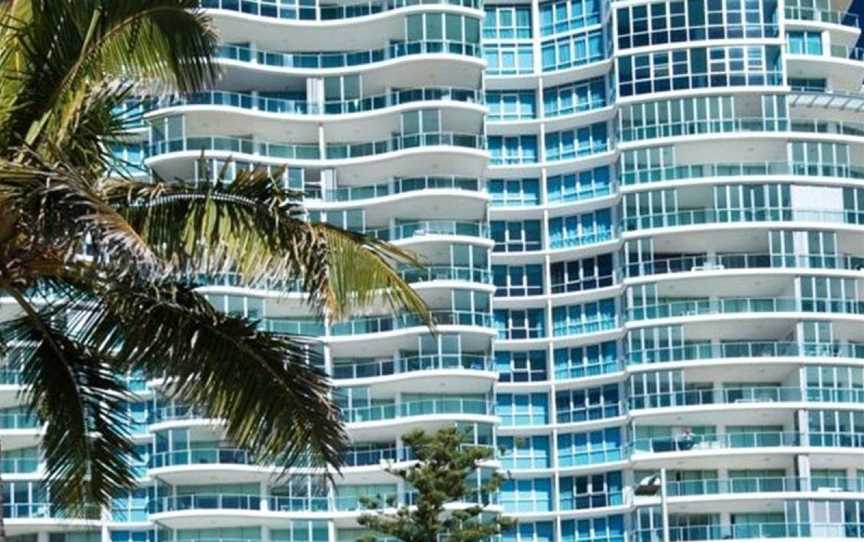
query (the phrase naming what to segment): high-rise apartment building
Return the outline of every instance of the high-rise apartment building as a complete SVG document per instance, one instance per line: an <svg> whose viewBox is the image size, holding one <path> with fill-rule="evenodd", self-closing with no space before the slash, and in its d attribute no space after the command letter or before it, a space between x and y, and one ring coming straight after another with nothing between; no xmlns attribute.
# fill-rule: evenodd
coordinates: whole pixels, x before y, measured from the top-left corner
<svg viewBox="0 0 864 542"><path fill-rule="evenodd" d="M400 435L413 428L463 427L475 443L492 446L507 477L494 503L519 521L504 542L632 542L864 538L864 67L857 20L845 0L537 0L479 4L479 0L374 0L360 4L286 0L202 0L220 30L222 77L212 91L158 101L118 154L167 178L206 178L226 169L287 165L285 185L306 192L309 216L387 240L418 253L428 266L402 271L434 311L439 333L433 336L416 317L375 307L347 322L320 322L305 313L300 294L236 288L229 277L205 288L216 307L260 320L265 329L318 337L353 444L337 484L302 469L285 479L224 440L219 424L161 398L158 382L132 382L140 400L129 404L142 457L139 487L90 520L59 518L39 481L38 421L23 412L14 371L0 372L3 508L9 534L24 542L352 542L366 533L356 524L362 496L381 496L409 504L412 492L382 471L383 460L405 460ZM661 468L666 476L665 499L649 493Z"/></svg>

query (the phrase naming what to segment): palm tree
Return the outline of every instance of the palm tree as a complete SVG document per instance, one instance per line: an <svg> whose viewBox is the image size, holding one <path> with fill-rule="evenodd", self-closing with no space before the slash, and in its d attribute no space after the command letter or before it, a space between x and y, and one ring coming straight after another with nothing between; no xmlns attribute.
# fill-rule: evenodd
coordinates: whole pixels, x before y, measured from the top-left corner
<svg viewBox="0 0 864 542"><path fill-rule="evenodd" d="M130 394L123 375L135 372L166 378L172 398L198 406L206 416L225 419L227 436L262 461L289 466L297 463L338 466L346 439L337 408L330 403L328 379L308 363L316 355L307 340L261 331L256 322L218 312L197 291L198 277L236 271L243 286L252 286L265 277L302 284L310 310L322 317L342 319L380 296L394 310L415 311L429 320L425 305L393 268L398 264L417 264L408 253L361 235L304 220L299 195L281 188L274 175L261 170L240 173L228 183L154 179L146 183L122 176L107 178L112 162L105 143L122 137L123 120L111 111L142 88L187 92L202 88L217 74L212 58L218 41L195 0L0 0L0 292L17 307L15 317L0 324L0 346L6 351L27 345L20 369L29 407L46 424L42 444L51 501L66 506L107 503L116 492L134 486L128 458L134 454L123 406Z"/></svg>

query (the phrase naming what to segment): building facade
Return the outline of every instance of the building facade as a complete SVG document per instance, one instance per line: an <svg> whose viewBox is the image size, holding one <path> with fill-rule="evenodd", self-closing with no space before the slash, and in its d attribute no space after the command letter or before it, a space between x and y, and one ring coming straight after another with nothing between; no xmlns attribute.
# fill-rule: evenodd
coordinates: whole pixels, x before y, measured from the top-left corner
<svg viewBox="0 0 864 542"><path fill-rule="evenodd" d="M383 472L382 461L407 459L400 436L412 428L463 427L473 443L493 447L506 480L491 504L519 521L504 542L628 542L864 538L864 158L864 53L854 47L861 29L845 0L538 0L514 2L379 0L358 4L279 0L201 0L220 30L222 76L212 91L157 100L116 152L133 172L150 169L167 179L230 177L239 168L285 166L284 185L305 192L309 218L364 232L416 252L428 266L401 270L433 310L439 333L433 336L416 317L375 307L344 322L317 321L306 312L299 293L273 283L240 290L227 275L204 287L216 307L261 321L267 330L318 337L352 441L343 475L333 486L319 473L298 470L288 479L225 441L219 424L160 396L159 382L129 381L140 400L128 403L141 456L139 488L88 519L60 518L39 481L39 424L20 407L16 372L4 370L0 396L4 517L8 532L22 542L352 542L365 533L356 522L364 495L411 503L411 491ZM663 469L666 498L635 493Z"/></svg>

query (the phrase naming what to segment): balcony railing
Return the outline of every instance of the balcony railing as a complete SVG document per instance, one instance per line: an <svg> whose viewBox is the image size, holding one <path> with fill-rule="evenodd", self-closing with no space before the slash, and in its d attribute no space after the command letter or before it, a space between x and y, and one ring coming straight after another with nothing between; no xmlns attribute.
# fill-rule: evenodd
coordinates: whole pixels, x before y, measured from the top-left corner
<svg viewBox="0 0 864 542"><path fill-rule="evenodd" d="M403 223L384 228L367 230L365 234L384 241L393 241L428 235L453 235L485 238L489 238L489 228L488 223L479 221L435 220L420 221Z"/></svg>
<svg viewBox="0 0 864 542"><path fill-rule="evenodd" d="M700 389L631 395L629 399L630 410L675 407L747 403L808 402L864 403L864 388L844 388L810 387L803 389L799 387L767 386L747 386L712 389Z"/></svg>
<svg viewBox="0 0 864 542"><path fill-rule="evenodd" d="M446 414L456 414L494 416L495 405L487 400L460 399L435 399L353 408L342 410L342 420L348 423L353 423L388 420L407 417Z"/></svg>
<svg viewBox="0 0 864 542"><path fill-rule="evenodd" d="M185 465L200 465L207 464L230 465L254 465L255 461L251 453L245 450L233 448L197 448L154 453L150 457L149 468L158 468Z"/></svg>
<svg viewBox="0 0 864 542"><path fill-rule="evenodd" d="M755 432L751 433L683 435L636 439L629 444L630 454L701 451L724 449L774 447L797 447L801 446L855 448L864 448L864 433L846 432Z"/></svg>
<svg viewBox="0 0 864 542"><path fill-rule="evenodd" d="M582 235L570 237L564 237L556 236L557 232L550 233L553 237L549 243L550 249L556 249L576 247L612 241L616 239L616 229L613 227Z"/></svg>
<svg viewBox="0 0 864 542"><path fill-rule="evenodd" d="M678 527L670 527L669 532L669 540L673 542L709 541L753 539L765 539L782 538L787 539L810 538L817 540L835 538L864 538L864 523L812 523L745 523L733 525L713 525ZM663 542L663 529L638 529L631 534L632 542Z"/></svg>
<svg viewBox="0 0 864 542"><path fill-rule="evenodd" d="M4 519L58 519L81 520L89 520L91 521L100 519L100 508L93 506L86 506L81 510L74 510L66 509L50 502L25 502L19 503L4 503L2 509Z"/></svg>
<svg viewBox="0 0 864 542"><path fill-rule="evenodd" d="M364 65L408 56L424 54L451 54L472 57L481 57L481 49L479 45L460 41L442 40L426 40L397 43L392 44L384 48L360 51L316 53L292 53L258 50L246 46L230 45L222 45L217 52L218 58L245 63L274 67L309 69L322 69Z"/></svg>
<svg viewBox="0 0 864 542"><path fill-rule="evenodd" d="M813 21L850 26L857 28L859 27L859 18L857 14L849 12L825 9L816 7L794 6L785 6L785 15L786 19L809 21Z"/></svg>
<svg viewBox="0 0 864 542"><path fill-rule="evenodd" d="M761 313L803 312L846 314L857 315L864 314L864 302L856 300L832 299L819 298L815 299L799 298L757 298L744 297L740 298L730 298L683 300L632 308L628 310L628 319L634 321L651 319L718 314Z"/></svg>
<svg viewBox="0 0 864 542"><path fill-rule="evenodd" d="M729 119L694 120L643 126L625 127L621 129L619 136L621 142L631 142L649 139L710 134L746 132L779 132L783 131L860 136L864 135L864 124L858 122L798 119L793 121L785 118L733 118ZM857 60L863 58L861 50L854 49Z"/></svg>
<svg viewBox="0 0 864 542"><path fill-rule="evenodd" d="M419 177L415 178L403 178L397 179L392 182L375 185L342 187L311 194L310 199L321 199L327 202L342 202L369 199L411 192L440 189L476 192L485 192L485 186L481 179L458 177Z"/></svg>
<svg viewBox="0 0 864 542"><path fill-rule="evenodd" d="M437 281L443 280L452 281L462 281L486 284L492 284L492 279L491 272L486 269L456 266L433 266L435 265L418 268L404 268L399 271L401 277L406 281L410 283Z"/></svg>
<svg viewBox="0 0 864 542"><path fill-rule="evenodd" d="M811 176L822 176L864 179L864 167L858 167L840 163L826 162L807 163L799 162L726 162L724 163L694 164L664 167L644 168L621 172L621 181L623 185L628 185L657 182L691 179L721 177L794 175Z"/></svg>
<svg viewBox="0 0 864 542"><path fill-rule="evenodd" d="M6 457L0 460L0 472L7 474L14 474L31 473L35 472L39 469L40 459L36 458L10 458Z"/></svg>
<svg viewBox="0 0 864 542"><path fill-rule="evenodd" d="M483 93L478 89L455 87L424 87L412 89L402 89L383 94L349 100L327 101L322 103L298 99L277 98L248 93L213 90L168 97L147 105L150 110L172 107L194 105L206 105L221 106L279 114L300 115L343 114L371 111L408 103L426 101L452 101L483 104Z"/></svg>
<svg viewBox="0 0 864 542"><path fill-rule="evenodd" d="M356 335L372 333L378 333L414 327L424 327L428 324L419 315L406 313L407 314L388 315L359 318L334 324L331 328L331 335L336 336ZM431 315L435 325L450 325L492 327L492 317L488 312L466 311L432 310Z"/></svg>
<svg viewBox="0 0 864 542"><path fill-rule="evenodd" d="M804 209L784 207L766 207L750 209L737 208L727 209L716 209L710 208L681 210L673 212L659 213L623 218L623 227L625 231L631 231L655 228L728 223L767 222L786 222L790 221L835 223L844 224L864 224L864 212L853 210L838 210Z"/></svg>
<svg viewBox="0 0 864 542"><path fill-rule="evenodd" d="M817 491L821 489L828 489L840 492L864 492L864 480L833 477L815 477L811 478L797 477L748 477L740 478L690 480L684 481L667 483L667 495L671 497L701 495L715 495L745 493L787 492L796 492Z"/></svg>
<svg viewBox="0 0 864 542"><path fill-rule="evenodd" d="M261 510L261 497L258 495L240 494L202 493L201 494L170 496L151 499L148 507L150 513L159 513L198 510Z"/></svg>
<svg viewBox="0 0 864 542"><path fill-rule="evenodd" d="M148 157L177 152L192 151L207 151L236 153L282 159L305 160L317 160L322 159L318 145L311 143L274 143L258 141L252 139L226 136L205 136L174 139L152 143L148 147ZM450 146L482 150L484 146L484 139L482 135L444 132L395 136L383 141L351 144L331 144L327 146L325 160L335 160L364 157L413 148L429 146Z"/></svg>
<svg viewBox="0 0 864 542"><path fill-rule="evenodd" d="M350 379L376 377L420 371L439 370L453 370L492 371L494 361L486 355L464 354L421 355L410 356L347 364L335 364L333 370L333 378L338 379Z"/></svg>
<svg viewBox="0 0 864 542"><path fill-rule="evenodd" d="M5 368L0 370L0 385L19 385L22 383L21 374L21 370Z"/></svg>
<svg viewBox="0 0 864 542"><path fill-rule="evenodd" d="M325 326L322 322L314 320L282 318L265 318L259 321L259 329L273 333L293 335L312 336L322 336L326 334Z"/></svg>
<svg viewBox="0 0 864 542"><path fill-rule="evenodd" d="M392 138L374 142L343 144L328 144L326 150L326 159L333 160L356 158L381 154L414 148L433 146L447 146L481 150L485 150L485 138L481 135L466 133L442 132L433 132L390 137Z"/></svg>
<svg viewBox="0 0 864 542"><path fill-rule="evenodd" d="M864 60L864 48L854 46L836 45L832 45L830 49L830 56L834 57L859 61Z"/></svg>
<svg viewBox="0 0 864 542"><path fill-rule="evenodd" d="M832 255L757 254L752 253L724 253L710 257L704 254L683 256L635 263L626 266L627 277L634 277L661 274L702 271L713 271L729 269L805 268L812 269L835 269L859 271L864 268L864 256Z"/></svg>
<svg viewBox="0 0 864 542"><path fill-rule="evenodd" d="M349 4L325 5L320 5L320 17L316 13L315 6L303 6L298 8L298 4L281 4L276 0L200 0L202 8L236 12L260 17L290 20L328 20L352 18L366 16L414 5L435 5L439 4L459 6L474 9L480 9L480 0L374 0Z"/></svg>
<svg viewBox="0 0 864 542"><path fill-rule="evenodd" d="M755 432L753 433L684 435L637 439L633 440L630 445L631 453L647 453L684 452L704 450L765 447L801 446L803 433L791 432Z"/></svg>
<svg viewBox="0 0 864 542"><path fill-rule="evenodd" d="M674 347L633 350L628 353L627 364L655 363L733 358L798 357L839 358L864 359L864 344L838 343L802 343L783 341L736 341L717 344L691 344Z"/></svg>
<svg viewBox="0 0 864 542"><path fill-rule="evenodd" d="M6 413L4 414L0 414L0 430L13 430L34 429L39 428L41 424L37 416L29 413Z"/></svg>

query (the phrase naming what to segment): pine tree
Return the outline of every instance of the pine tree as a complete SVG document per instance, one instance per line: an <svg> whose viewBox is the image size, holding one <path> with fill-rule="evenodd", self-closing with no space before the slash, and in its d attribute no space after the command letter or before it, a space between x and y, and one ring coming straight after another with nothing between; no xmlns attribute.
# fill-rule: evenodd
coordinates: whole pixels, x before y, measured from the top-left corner
<svg viewBox="0 0 864 542"><path fill-rule="evenodd" d="M394 503L385 499L364 498L362 504L374 512L359 517L359 524L383 536L406 542L478 542L487 540L511 526L511 521L489 508L491 495L495 494L502 481L501 476L486 464L492 457L492 450L484 447L464 445L465 435L454 426L429 435L419 429L403 436L403 442L411 450L414 461L406 466L391 466L385 470L401 479L415 492L410 506L404 504L393 510ZM478 486L477 477L478 470L491 472ZM375 542L375 536L361 539L361 542Z"/></svg>

